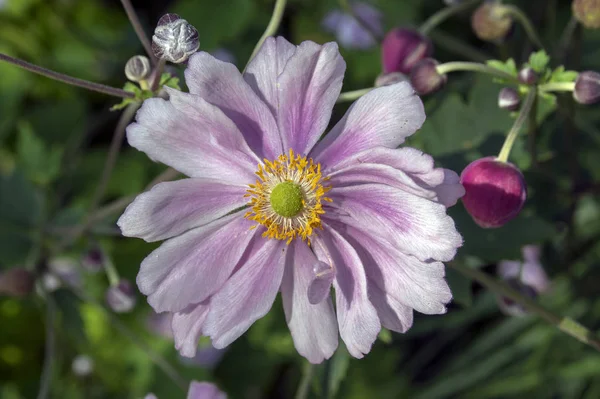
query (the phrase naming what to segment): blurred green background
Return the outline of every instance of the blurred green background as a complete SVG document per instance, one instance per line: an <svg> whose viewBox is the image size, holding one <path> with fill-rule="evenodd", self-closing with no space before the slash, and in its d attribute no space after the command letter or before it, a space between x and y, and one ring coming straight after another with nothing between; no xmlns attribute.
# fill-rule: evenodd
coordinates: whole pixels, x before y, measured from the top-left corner
<svg viewBox="0 0 600 399"><path fill-rule="evenodd" d="M494 294L449 269L448 276L455 298L446 316L415 315L414 327L405 335L383 332L370 354L361 360L351 359L342 347L330 361L314 368L310 397L367 398L600 398L600 354L534 317L513 318L500 313ZM140 294L134 312L116 316L135 337L133 344L100 306L108 283L105 275L82 272L78 263L90 246L100 245L123 278L134 281L141 260L157 245L120 237L113 213L96 224L90 233L58 255L73 262L82 292L97 303L84 302L65 287L50 294L57 308L54 333L56 340L50 398L141 398L150 391L160 398L185 397L183 393L148 356L146 345L166 358L186 380L215 381L232 398L292 398L306 366L295 350L278 301L268 315L223 353L211 353L209 341L200 344L220 361L186 362L179 358L170 339L147 327L152 311ZM0 62L0 271L19 266L35 269L49 248L55 248L74 227L81 224L100 176L119 114L108 109L119 100L62 84ZM450 210L466 242L455 261L493 273L498 260L519 259L522 245L539 244L543 249L542 262L552 281L552 289L538 300L555 313L575 318L593 330L600 328L600 113L597 106L581 107L562 94L556 107L540 107L535 162L523 134L510 157L525 173L530 194L522 215L498 230L482 230L470 218L459 204ZM0 0L0 52L70 75L122 88L126 80L122 69L130 56L144 53L118 0ZM512 122L511 115L497 107L498 84L488 77L462 73L451 75L446 88L424 99L429 120L408 143L434 155L440 165L460 172L470 161L497 153ZM142 0L133 2L148 33L164 12L179 13L199 30L202 51L225 49L231 52L242 69L269 20L273 0ZM45 346L47 307L42 297L34 294L21 299L0 296L0 399L35 398L39 389ZM481 42L471 33L468 10L434 29L435 58L442 61L516 58L517 63L526 61L532 49L519 26L502 46ZM292 42L335 40L320 24L325 14L339 6L336 0L290 0L279 32ZM164 169L125 143L102 203L138 193ZM521 6L535 23L551 50L571 17L570 0L525 0L509 2ZM383 12L386 31L396 26L416 26L444 6L442 0L381 0L369 2ZM341 49L348 66L343 91L370 87L381 70L379 47L364 51ZM578 29L565 59L552 61L575 70L600 70L600 31ZM72 361L83 354L94 362L90 373L74 370ZM348 105L338 105L331 122L339 120Z"/></svg>

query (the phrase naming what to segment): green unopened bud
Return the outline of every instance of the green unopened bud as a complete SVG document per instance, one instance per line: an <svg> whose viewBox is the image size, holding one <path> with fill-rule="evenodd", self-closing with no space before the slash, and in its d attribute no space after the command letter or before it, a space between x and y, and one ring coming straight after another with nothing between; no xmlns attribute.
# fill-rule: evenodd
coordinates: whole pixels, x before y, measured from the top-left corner
<svg viewBox="0 0 600 399"><path fill-rule="evenodd" d="M595 29L600 29L600 0L573 0L572 7L573 13L576 19L583 24L586 28Z"/></svg>
<svg viewBox="0 0 600 399"><path fill-rule="evenodd" d="M505 6L499 3L493 2L491 3L484 3L473 13L471 21L473 30L479 39L486 41L495 42L503 40L511 30L513 22L512 18L507 14Z"/></svg>
<svg viewBox="0 0 600 399"><path fill-rule="evenodd" d="M125 74L127 78L131 81L135 82L139 82L147 79L150 75L152 71L150 61L146 56L136 55L128 60L125 67Z"/></svg>

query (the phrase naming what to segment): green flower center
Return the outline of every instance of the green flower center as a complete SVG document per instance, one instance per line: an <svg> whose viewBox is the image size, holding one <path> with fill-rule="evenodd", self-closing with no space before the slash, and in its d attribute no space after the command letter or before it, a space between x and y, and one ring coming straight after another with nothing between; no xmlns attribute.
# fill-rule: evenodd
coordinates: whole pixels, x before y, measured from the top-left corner
<svg viewBox="0 0 600 399"><path fill-rule="evenodd" d="M271 192L270 197L270 202L273 210L280 216L290 218L296 216L304 208L303 199L303 194L299 185L292 182L286 181L276 185Z"/></svg>

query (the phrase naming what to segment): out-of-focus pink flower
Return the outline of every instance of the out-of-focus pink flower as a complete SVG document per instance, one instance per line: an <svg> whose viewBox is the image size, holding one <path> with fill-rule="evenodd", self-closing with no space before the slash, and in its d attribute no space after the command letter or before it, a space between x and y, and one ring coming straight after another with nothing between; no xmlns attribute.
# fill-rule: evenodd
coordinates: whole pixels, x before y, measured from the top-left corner
<svg viewBox="0 0 600 399"><path fill-rule="evenodd" d="M433 52L433 46L430 40L418 31L407 28L396 28L387 33L382 43L382 57L383 73L399 72L405 74L409 74L414 66L422 60L431 56Z"/></svg>
<svg viewBox="0 0 600 399"><path fill-rule="evenodd" d="M206 382L202 382L192 381L188 390L187 399L227 399L227 395L223 392L219 390L217 386L211 383ZM153 394L151 393L146 395L144 399L159 399Z"/></svg>
<svg viewBox="0 0 600 399"><path fill-rule="evenodd" d="M509 284L516 290L533 299L542 293L548 291L550 284L548 277L543 267L540 262L540 247L535 245L527 245L522 248L522 253L523 259L520 261L511 261L507 260L499 262L497 271L499 276ZM519 305L510 299L505 297L498 297L501 310L510 315L519 316L526 314L525 310Z"/></svg>
<svg viewBox="0 0 600 399"><path fill-rule="evenodd" d="M425 116L422 102L407 82L376 88L357 100L338 124L320 141L341 90L345 64L335 43L320 45L307 41L296 47L282 38L268 38L243 75L233 66L201 51L191 57L185 75L190 94L167 88L170 99L147 99L127 132L129 144L192 178L159 184L137 198L118 221L123 234L151 241L168 240L144 260L136 282L156 312L174 312L172 324L176 348L185 356L194 357L200 335L210 336L217 350L230 344L268 312L280 291L287 320L297 351L315 364L329 358L338 346L338 331L352 355L359 358L368 353L382 326L403 333L412 325L413 309L428 314L444 313L451 296L442 262L451 260L463 241L445 210L465 194L456 172L435 167L433 159L416 148L396 148L422 125ZM331 300L329 284L336 290L336 313Z"/></svg>
<svg viewBox="0 0 600 399"><path fill-rule="evenodd" d="M350 4L354 14L353 16L340 10L335 10L328 13L325 17L322 23L324 29L329 32L335 35L337 40L342 47L350 49L359 49L363 50L368 49L377 45L377 39L372 35L376 32L377 36L383 36L383 16L379 11L366 3L356 2ZM370 31L355 19L359 17L363 24L369 27Z"/></svg>

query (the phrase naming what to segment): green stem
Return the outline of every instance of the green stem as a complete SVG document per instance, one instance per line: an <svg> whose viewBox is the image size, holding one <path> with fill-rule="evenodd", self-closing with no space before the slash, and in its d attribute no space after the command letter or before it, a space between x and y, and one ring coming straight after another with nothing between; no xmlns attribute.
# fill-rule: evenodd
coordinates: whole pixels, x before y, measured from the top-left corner
<svg viewBox="0 0 600 399"><path fill-rule="evenodd" d="M578 25L578 21L573 15L562 33L555 51L555 59L560 63L562 63L568 49L568 47L573 37L575 32Z"/></svg>
<svg viewBox="0 0 600 399"><path fill-rule="evenodd" d="M109 95L122 98L134 98L134 94L121 89L115 88L101 84L76 78L41 67L31 63L0 53L0 60L5 61L19 67L29 71L70 85L79 87Z"/></svg>
<svg viewBox="0 0 600 399"><path fill-rule="evenodd" d="M153 63L156 63L156 58L153 52L151 43L148 37L144 31L139 19L130 1L131 0L121 0L121 2L129 20L135 32L143 46Z"/></svg>
<svg viewBox="0 0 600 399"><path fill-rule="evenodd" d="M507 285L493 278L479 270L454 263L448 264L465 276L480 283L482 285L495 293L508 298L520 304L529 313L537 315L555 327L582 342L600 351L600 341L593 332L588 329L571 318L558 316L543 307L533 300L521 294Z"/></svg>
<svg viewBox="0 0 600 399"><path fill-rule="evenodd" d="M552 83L547 83L539 86L539 91L542 92L562 91L566 92L570 92L574 91L575 87L575 82L550 82Z"/></svg>
<svg viewBox="0 0 600 399"><path fill-rule="evenodd" d="M163 71L166 64L166 60L161 58L158 62L154 71L154 74L150 90L151 90L154 94L159 87L160 81L162 77Z"/></svg>
<svg viewBox="0 0 600 399"><path fill-rule="evenodd" d="M439 46L455 54L475 62L484 63L491 57L476 48L448 33L437 30L429 33L429 36L436 46Z"/></svg>
<svg viewBox="0 0 600 399"><path fill-rule="evenodd" d="M538 165L536 144L537 140L537 115L538 99L536 94L533 102L531 110L529 113L528 122L528 130L529 148L532 164L534 167Z"/></svg>
<svg viewBox="0 0 600 399"><path fill-rule="evenodd" d="M440 74L446 74L450 72L463 71L470 71L487 74L500 78L509 80L514 82L518 82L518 79L514 76L495 68L488 66L484 64L471 62L446 62L448 63L441 64L436 67L437 72Z"/></svg>
<svg viewBox="0 0 600 399"><path fill-rule="evenodd" d="M524 12L516 6L512 5L506 5L502 6L503 14L513 16L523 27L525 31L531 42L541 49L544 49L544 46L541 41L536 31L534 26L530 20Z"/></svg>
<svg viewBox="0 0 600 399"><path fill-rule="evenodd" d="M107 259L104 268L108 280L111 287L117 286L119 284L120 278L118 272L110 259Z"/></svg>
<svg viewBox="0 0 600 399"><path fill-rule="evenodd" d="M336 102L336 103L340 103L344 102L353 101L368 93L369 92L375 88L365 88L367 89L363 89L352 91L341 93Z"/></svg>
<svg viewBox="0 0 600 399"><path fill-rule="evenodd" d="M276 0L273 12L269 23L265 31L257 43L248 61L244 70L245 71L249 64L258 52L267 38L270 36L274 35L277 31L280 25L284 12L286 6L287 0Z"/></svg>
<svg viewBox="0 0 600 399"><path fill-rule="evenodd" d="M499 154L497 160L501 162L507 162L509 156L514 143L523 125L527 119L530 112L537 96L536 90L530 90L522 107L512 127L507 136Z"/></svg>
<svg viewBox="0 0 600 399"><path fill-rule="evenodd" d="M303 369L302 378L298 387L295 397L295 399L306 399L308 396L313 375L314 367L311 363L305 362Z"/></svg>
<svg viewBox="0 0 600 399"><path fill-rule="evenodd" d="M482 0L471 0L455 5L446 7L437 12L432 15L420 26L419 31L424 35L428 35L430 31L452 16L468 9L480 2Z"/></svg>

